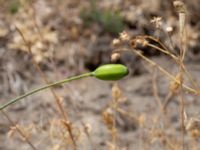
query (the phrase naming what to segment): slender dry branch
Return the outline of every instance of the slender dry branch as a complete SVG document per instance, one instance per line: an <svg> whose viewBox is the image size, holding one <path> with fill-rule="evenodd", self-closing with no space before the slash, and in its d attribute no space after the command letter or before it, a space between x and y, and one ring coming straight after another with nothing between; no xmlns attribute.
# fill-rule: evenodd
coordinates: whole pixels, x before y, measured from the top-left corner
<svg viewBox="0 0 200 150"><path fill-rule="evenodd" d="M153 72L152 83L153 88L153 92L156 102L160 109L160 112L162 112L162 108L163 108L160 97L159 97L158 93L157 82L156 84L157 76L157 70L154 68L155 71Z"/></svg>
<svg viewBox="0 0 200 150"><path fill-rule="evenodd" d="M166 70L160 66L155 62L143 55L141 51L137 49L120 49L118 50L114 50L113 53L129 52L131 52L138 56L147 62L154 67L158 68L163 74L170 78L170 79L178 84L180 84L180 81L179 81L172 75ZM183 83L183 87L186 91L195 95L200 95L200 90L196 90L184 84Z"/></svg>
<svg viewBox="0 0 200 150"><path fill-rule="evenodd" d="M23 39L24 42L28 49L29 53L32 57L32 61L37 70L41 76L43 80L46 84L50 84L49 83L45 75L40 67L34 58L32 54L31 46L29 42L26 39L24 35L21 30L17 27L16 28L17 30L20 34ZM59 110L65 121L69 122L68 116L67 116L66 112L63 107L59 97L51 87L50 90L54 97L57 105L58 106ZM76 142L73 136L72 137L73 133L69 133L72 131L70 130L68 130L70 137L71 138L73 142L74 150L76 149Z"/></svg>
<svg viewBox="0 0 200 150"><path fill-rule="evenodd" d="M38 150L34 145L26 136L21 130L12 120L10 117L5 111L1 110L0 109L1 112L12 125L13 126L17 129L16 130L23 138L33 150Z"/></svg>
<svg viewBox="0 0 200 150"><path fill-rule="evenodd" d="M164 53L171 57L174 61L175 59L175 61L178 65L182 65L183 69L183 70L186 74L186 75L192 84L193 88L195 88L197 91L199 88L198 84L194 81L194 80L184 64L180 62L179 58L173 54L168 50L163 49L155 45L148 43L146 44L151 47Z"/></svg>

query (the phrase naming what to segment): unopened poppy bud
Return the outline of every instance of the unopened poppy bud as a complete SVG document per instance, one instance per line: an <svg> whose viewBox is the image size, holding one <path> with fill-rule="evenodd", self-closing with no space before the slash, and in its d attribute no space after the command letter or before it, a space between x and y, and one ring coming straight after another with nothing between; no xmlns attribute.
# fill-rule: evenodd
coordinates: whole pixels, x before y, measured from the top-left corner
<svg viewBox="0 0 200 150"><path fill-rule="evenodd" d="M93 76L94 76L99 79L104 80L118 80L124 77L128 74L128 70L127 67L121 64L105 64L107 65L103 65L99 67L93 72Z"/></svg>

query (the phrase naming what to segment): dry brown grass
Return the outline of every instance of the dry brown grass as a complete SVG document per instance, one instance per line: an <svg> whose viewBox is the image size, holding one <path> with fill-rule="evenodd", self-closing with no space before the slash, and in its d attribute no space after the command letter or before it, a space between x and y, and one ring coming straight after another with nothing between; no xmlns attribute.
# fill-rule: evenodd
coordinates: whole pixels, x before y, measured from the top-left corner
<svg viewBox="0 0 200 150"><path fill-rule="evenodd" d="M185 57L187 40L185 24L186 24L186 9L184 3L180 1L175 1L174 6L177 10L179 17L179 35L180 33L179 39L180 43L179 44L179 54L177 55L174 54L174 49L170 49L161 42L158 38L147 35L141 35L136 37L130 38L129 33L124 32L120 35L119 39L116 39L112 42L115 49L113 52L112 59L116 61L119 57L123 52L130 52L139 57L152 68L146 68L151 72L153 72L152 84L153 88L153 93L157 104L162 114L161 116L165 119L167 118L166 111L167 107L170 102L172 97L175 95L179 97L179 105L181 136L179 139L175 139L172 141L169 136L166 135L165 130L158 128L153 129L150 132L150 138L152 143L155 140L159 140L162 144L165 149L179 149L183 150L188 148L185 147L185 135L187 134L185 126L187 121L187 126L190 126L192 124L196 127L191 134L194 137L199 136L199 121L189 121L188 123L188 118L186 118L185 105L184 103L185 99L183 93L189 92L195 95L200 95L199 85L194 81L191 75L187 69L184 64L184 59ZM141 48L150 48L159 51L164 54L168 56L172 59L179 69L178 73L174 75L158 64L143 54ZM158 90L156 81L157 75L156 76L158 70L165 76L170 79L169 93L164 100L163 103L158 94ZM159 27L161 23L161 19L159 17L152 20L152 21L159 32ZM184 77L187 77L191 83L192 87L187 86L184 82ZM197 147L193 137L193 140L191 149L197 149ZM165 34L169 36L171 44L170 46L173 48L173 44L170 37L170 34L167 33L168 29ZM187 127L187 131L189 132L189 127ZM157 44L151 44L153 40L153 42Z"/></svg>
<svg viewBox="0 0 200 150"><path fill-rule="evenodd" d="M185 136L188 134L190 138L190 144L189 146L191 150L197 150L197 146L200 135L200 120L196 116L189 118L187 118L184 101L185 101L184 94L189 93L200 96L200 92L199 85L194 80L192 76L184 64L184 60L186 52L186 43L187 38L185 25L186 21L186 12L184 4L179 2L175 2L180 23L179 27L180 29L180 33L179 54L175 55L174 45L172 42L170 35L170 30L165 31L166 36L168 36L171 44L166 46L158 37L154 37L150 35L143 35L132 37L126 32L121 33L118 39L113 40L113 45L114 49L111 58L113 62L120 58L120 55L125 52L129 52L134 55L140 58L144 63L148 65L147 70L152 74L152 84L153 94L155 98L155 102L159 109L160 113L156 116L152 116L153 124L150 125L146 124L146 119L144 114L137 115L122 108L121 105L125 104L127 100L122 91L117 83L114 83L112 87L112 99L109 103L108 107L104 110L102 110L102 121L107 129L110 140L106 141L106 147L110 150L127 150L128 148L120 146L120 133L117 127L116 122L118 115L122 115L135 123L141 132L139 139L143 141L142 145L144 149L148 149L149 145L159 140L162 149L171 150L185 150ZM91 131L91 125L82 121L81 113L77 106L77 102L71 101L72 107L80 122L78 126L68 115L70 110L65 109L64 103L61 96L54 91L54 89L50 89L55 101L59 114L59 117L51 118L49 121L49 127L46 129L41 129L35 124L24 126L12 121L6 112L1 113L10 121L11 125L10 131L8 133L10 140L14 137L15 133L19 133L21 140L29 144L32 149L37 150L37 146L32 143L30 139L41 132L45 132L52 145L53 150L71 149L77 150L82 148L81 146L86 138L89 142L90 146L93 150L98 149L95 145L93 140L94 140L90 133ZM179 107L181 136L178 138L167 133L167 129L171 129L172 133L175 129L171 128L167 113L168 106L174 96L179 96ZM169 57L180 70L174 74L166 70L166 69L143 54L142 48L147 48L156 50ZM23 31L19 28L15 28L20 34L28 50L28 55L32 55L32 62L38 73L46 84L50 83L41 68L33 56L30 44L24 36ZM158 95L159 89L157 85L157 79L160 73L169 79L169 89L165 90L169 92L164 99L164 100ZM155 17L151 22L155 24L157 35L159 35L160 29L160 24L161 20ZM43 37L39 27L36 22L33 16L33 22L35 22L35 26L38 30L38 34ZM192 86L192 87L185 83L185 78L188 78ZM64 87L67 92L70 91L65 87ZM163 127L157 126L161 123Z"/></svg>

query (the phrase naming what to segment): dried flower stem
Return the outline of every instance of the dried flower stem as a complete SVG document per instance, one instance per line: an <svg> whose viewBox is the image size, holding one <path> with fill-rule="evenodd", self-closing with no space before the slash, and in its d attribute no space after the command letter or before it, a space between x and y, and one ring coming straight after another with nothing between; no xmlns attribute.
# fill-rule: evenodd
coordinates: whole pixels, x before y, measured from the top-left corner
<svg viewBox="0 0 200 150"><path fill-rule="evenodd" d="M154 66L160 70L161 72L167 76L172 80L178 84L180 84L180 82L172 75L166 70L160 66L155 62L143 55L140 50L136 49L130 49L132 50L126 49L120 49L118 50L114 50L113 53L118 52L118 53L125 52L131 52L138 56L153 66ZM183 83L183 88L188 92L192 93L196 95L200 95L200 91L194 89L184 84Z"/></svg>
<svg viewBox="0 0 200 150"><path fill-rule="evenodd" d="M195 81L193 79L191 75L188 71L184 64L182 62L181 64L179 58L170 52L169 50L163 49L155 45L148 43L147 45L151 47L164 53L168 55L173 59L174 59L177 64L182 65L183 69L183 70L186 74L186 75L192 84L194 89L195 88L197 91L199 88L199 87Z"/></svg>
<svg viewBox="0 0 200 150"><path fill-rule="evenodd" d="M184 116L184 104L183 87L183 77L184 69L182 64L183 64L184 59L186 51L186 32L185 28L186 16L186 12L185 5L182 1L176 0L178 1L174 1L174 6L176 9L178 13L179 17L179 29L180 47L179 45L180 49L179 62L180 62L179 67L179 72L181 76L180 85L180 116L181 120L180 124L182 132L182 150L186 149L185 148L184 143L185 145L184 139L185 133Z"/></svg>
<svg viewBox="0 0 200 150"><path fill-rule="evenodd" d="M28 49L29 53L32 57L32 61L34 65L38 71L41 76L43 80L46 84L50 84L49 83L45 75L42 70L33 56L30 43L27 41L24 35L21 30L17 27L16 28L16 29L20 34L22 38ZM55 92L54 90L50 88L50 90L54 97L57 105L62 116L63 116L64 120L69 121L67 118L68 118L66 112L65 110L64 112L64 110L59 97ZM70 138L71 137L72 141L73 141L74 149L76 149L76 144L74 143L76 143L73 136L72 137L71 136L72 135L74 134L70 133ZM70 131L71 130L67 131L70 132Z"/></svg>
<svg viewBox="0 0 200 150"><path fill-rule="evenodd" d="M24 139L33 150L38 150L34 145L26 136L21 130L12 120L8 114L2 110L0 110L1 112L12 125L13 126L15 126L16 130Z"/></svg>
<svg viewBox="0 0 200 150"><path fill-rule="evenodd" d="M158 91L156 82L157 76L157 72L156 68L153 69L156 71L153 72L152 83L153 88L153 92L156 102L160 109L160 112L163 112L162 109L163 108L160 97L159 98Z"/></svg>

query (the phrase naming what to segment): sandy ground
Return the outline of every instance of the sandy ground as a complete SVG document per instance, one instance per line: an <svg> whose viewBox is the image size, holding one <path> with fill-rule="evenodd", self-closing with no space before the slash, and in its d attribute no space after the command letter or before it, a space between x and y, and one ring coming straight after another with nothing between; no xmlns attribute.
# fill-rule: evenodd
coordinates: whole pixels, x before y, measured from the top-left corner
<svg viewBox="0 0 200 150"><path fill-rule="evenodd" d="M69 0L62 1L46 0L38 0L30 2L21 1L22 5L17 5L8 0L0 2L2 9L0 9L0 103L2 104L8 100L29 90L38 87L44 83L35 66L31 59L34 58L40 66L49 81L54 81L94 69L101 64L109 63L111 51L113 50L112 41L118 34L110 32L107 25L115 26L117 21L99 20L98 15L89 14L93 19L90 27L84 25L89 22L81 17L80 13L91 9L91 1ZM127 77L118 82L124 101L119 103L120 112L116 112L111 109L113 106L113 98L112 87L115 83L102 81L92 78L87 78L72 82L62 87L58 87L54 88L61 101L65 111L68 115L68 119L77 145L77 150L117 150L112 146L114 145L120 150L175 150L180 149L181 139L179 96L176 95L172 96L166 112L162 113L155 97L152 81L155 76L155 70L135 56L128 54L121 57L121 62L129 67L130 73ZM74 149L72 142L57 107L52 94L48 89L25 99L16 104L9 107L4 110L14 123L38 150L69 150ZM172 1L152 0L136 0L132 1L126 0L115 0L111 1L103 0L97 2L97 12L101 14L103 19L110 17L104 15L105 10L120 10L126 30L133 38L138 35L150 35L155 37L159 37L162 42L175 53L178 54L179 40L179 23L177 11L174 9ZM189 72L193 77L195 82L199 84L200 66L200 50L199 0L191 0L185 2L187 9L187 51L185 59L185 63ZM0 112L0 150L32 150L31 146L18 133L15 126ZM184 93L185 111L185 126L193 118L200 120L200 104L199 97L189 93ZM178 68L173 61L157 51L145 47L142 50L147 57L155 61L175 76L178 72ZM157 70L156 82L158 91L157 93L162 103L169 93L169 84L171 81ZM185 150L200 150L200 139L197 132L185 131ZM115 114L115 121L117 137L115 143L105 118L105 112L108 113L107 120ZM34 54L30 55L27 45L20 34L15 25L19 27L26 38L31 44ZM156 19L161 19L161 24L160 28L163 32L157 32L154 24ZM167 27L172 27L171 38L172 44L166 32ZM188 86L192 87L186 76L183 81ZM84 130L89 131L89 136L85 134ZM159 44L153 42L150 44Z"/></svg>
<svg viewBox="0 0 200 150"><path fill-rule="evenodd" d="M125 97L127 97L127 101L119 105L121 109L138 118L144 117L144 122L142 126L138 125L137 121L121 114L117 114L117 124L118 138L117 145L121 148L141 150L145 148L155 150L163 149L162 145L154 134L160 130L164 130L167 136L177 141L181 140L180 139L179 110L178 99L176 96L172 98L174 100L169 104L166 115L162 116L152 91L152 74L145 73L139 76L129 76L119 82L119 85ZM111 90L113 82L100 81L93 78L87 78L72 82L64 88L55 88L56 92L63 98L64 106L68 113L71 122L77 127L82 127L80 122L83 122L91 128L90 135L94 145L98 149L108 149L107 144L111 140L111 136L103 120L102 115L103 111L111 104L112 100ZM54 99L49 91L45 91L28 98L17 104L9 107L6 112L10 115L14 122L25 127L33 125L36 126L26 130L31 133L30 140L39 149L54 149L56 144L62 143L58 137L51 139L50 136L50 132L55 132L57 125L53 127L50 126L53 121L59 119L58 113L56 112ZM16 149L24 150L31 149L27 143L23 141L17 133L10 137L8 135L10 124L1 114L1 119L0 124L1 128L0 133L0 141L1 149L6 150L11 150ZM186 114L188 118L196 116L200 113L199 106L200 105L199 98L190 94L184 94ZM160 99L163 100L167 94L168 79L159 74L157 79ZM93 149L86 135L84 133L80 137L78 147L86 150ZM199 84L199 81L198 77L200 71L197 64L189 61L187 64L191 73ZM158 57L154 59L159 63L160 59L166 68L172 66L172 62L163 57ZM191 143L190 135L187 133L185 139L188 150ZM176 71L176 67L173 66L172 70ZM75 111L74 107L76 107L79 112ZM198 149L200 148L200 144L198 144Z"/></svg>

